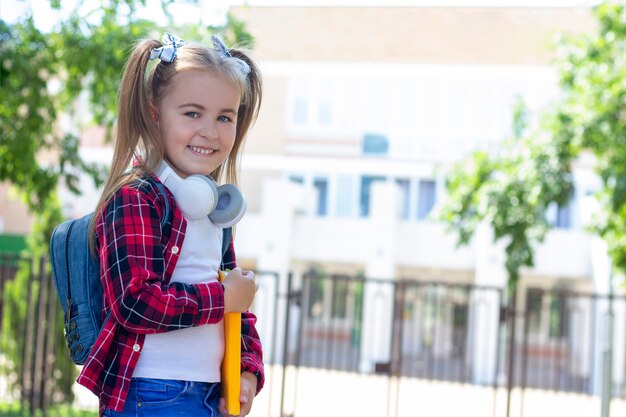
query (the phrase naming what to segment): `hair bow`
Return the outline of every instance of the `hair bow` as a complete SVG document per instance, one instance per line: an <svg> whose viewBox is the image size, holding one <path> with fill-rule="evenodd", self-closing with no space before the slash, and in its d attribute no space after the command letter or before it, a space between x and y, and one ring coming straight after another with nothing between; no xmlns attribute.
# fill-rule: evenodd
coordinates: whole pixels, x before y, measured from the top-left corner
<svg viewBox="0 0 626 417"><path fill-rule="evenodd" d="M182 46L186 44L184 40L175 35L170 34L166 32L162 38L163 47L155 48L151 51L150 60L159 58L160 60L165 62L170 63L175 59L177 54L177 50Z"/></svg>
<svg viewBox="0 0 626 417"><path fill-rule="evenodd" d="M214 49L220 53L223 57L228 58L235 59L238 63L244 75L248 75L250 73L251 69L249 65L246 62L239 58L233 57L229 50L222 41L217 35L213 34L211 37L213 44Z"/></svg>

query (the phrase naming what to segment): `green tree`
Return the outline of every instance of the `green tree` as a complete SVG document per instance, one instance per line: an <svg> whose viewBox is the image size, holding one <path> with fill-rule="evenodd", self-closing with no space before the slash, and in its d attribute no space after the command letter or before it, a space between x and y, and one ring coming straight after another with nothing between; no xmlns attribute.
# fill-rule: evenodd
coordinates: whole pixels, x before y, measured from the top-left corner
<svg viewBox="0 0 626 417"><path fill-rule="evenodd" d="M449 198L440 211L438 216L458 232L460 245L468 243L478 224L484 222L492 224L495 240L503 239L506 243L506 266L509 276L509 288L516 287L521 267L534 265L533 253L536 243L542 241L550 227L545 213L550 205L566 205L573 192L572 163L584 153L594 154L595 170L603 182L598 194L600 213L595 216L592 229L608 243L609 252L617 269L626 271L626 24L626 10L623 2L610 2L594 7L593 12L597 22L597 30L592 33L565 36L558 42L557 59L562 97L552 110L541 115L539 128L530 130L525 127L523 106L518 106L515 113L514 135L497 153L477 152L453 169L447 181Z"/></svg>
<svg viewBox="0 0 626 417"><path fill-rule="evenodd" d="M9 183L18 190L36 222L28 239L28 256L38 258L47 254L52 229L63 220L56 190L61 181L72 191L78 193L78 177L86 172L98 186L103 179L105 168L86 163L79 157L79 137L82 126L76 117L71 119L74 125L68 128L62 121L62 116L73 116L78 112L90 114L93 120L88 123L106 127L108 139L116 120L117 92L123 67L132 45L139 39L148 36L160 38L164 31L153 22L135 17L137 8L145 4L145 0L110 0L99 3L97 9L85 10L85 3L81 2L49 32L43 32L35 24L30 14L11 24L0 19L0 90L2 98L0 105L0 182ZM16 279L6 284L4 306L12 314L6 314L2 328L4 344L0 348L11 360L12 372L21 375L24 338L19 332L26 319L25 301L32 262L23 262ZM225 26L206 28L197 23L176 28L171 20L168 29L188 38L201 41L208 40L211 31L217 30L233 36L227 39L231 42L251 44L252 38L241 22L229 14ZM71 400L71 386L76 370L70 366L62 337L58 337L57 356L53 381L49 381L66 400ZM160 0L166 15L174 0ZM61 1L51 1L52 8L61 9ZM84 101L84 94L88 103L88 109L79 108ZM54 323L61 333L63 323Z"/></svg>

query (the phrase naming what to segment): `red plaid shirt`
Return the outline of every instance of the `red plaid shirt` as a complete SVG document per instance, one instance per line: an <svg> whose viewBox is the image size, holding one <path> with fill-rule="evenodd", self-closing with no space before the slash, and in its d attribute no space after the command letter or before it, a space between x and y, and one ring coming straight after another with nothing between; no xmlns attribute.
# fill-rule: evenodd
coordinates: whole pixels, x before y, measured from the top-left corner
<svg viewBox="0 0 626 417"><path fill-rule="evenodd" d="M218 281L191 285L170 281L184 240L187 223L168 190L170 215L162 231L160 221L165 209L165 202L155 183L158 179L152 175L132 182L120 188L96 219L97 248L99 255L102 282L104 290L104 315L111 313L95 343L77 381L97 395L100 401L100 414L107 408L122 412L130 382L147 334L157 333L220 322L224 313L224 289ZM242 370L254 373L258 379L257 394L264 382L261 341L255 327L256 317L251 313L242 313ZM222 262L222 269L233 269L236 265L232 240Z"/></svg>

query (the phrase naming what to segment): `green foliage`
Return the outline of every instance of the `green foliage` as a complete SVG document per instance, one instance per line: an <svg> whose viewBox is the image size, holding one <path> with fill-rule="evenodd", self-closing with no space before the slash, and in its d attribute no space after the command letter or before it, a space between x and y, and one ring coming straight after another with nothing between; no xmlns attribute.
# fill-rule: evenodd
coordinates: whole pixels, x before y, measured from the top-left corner
<svg viewBox="0 0 626 417"><path fill-rule="evenodd" d="M55 145L54 125L57 115L57 110L53 97L48 93L47 80L58 72L58 65L54 64L53 52L48 46L46 37L34 25L33 21L30 17L23 22L11 26L0 20L0 87L3 99L0 104L0 181L8 180L23 191L30 208L37 210L44 207L47 194L57 182L59 175L52 170L38 165L35 158L40 149L49 149Z"/></svg>
<svg viewBox="0 0 626 417"><path fill-rule="evenodd" d="M209 30L213 33L219 33L227 45L231 45L244 48L253 49L254 45L254 37L247 29L244 22L236 18L230 11L227 15L227 20L225 26L209 26Z"/></svg>
<svg viewBox="0 0 626 417"><path fill-rule="evenodd" d="M254 45L254 36L247 30L244 22L236 18L232 13L228 12L226 16L226 22L222 25L211 25L207 26L195 25L189 25L173 27L172 31L184 39L188 39L206 43L207 45L211 45L210 34L216 34L223 40L228 47L241 47L249 49L253 49Z"/></svg>
<svg viewBox="0 0 626 417"><path fill-rule="evenodd" d="M607 242L617 270L626 271L626 192L626 9L623 2L603 4L597 8L598 32L593 36L586 36L571 40L565 44L561 52L563 63L561 67L562 85L567 95L562 111L570 121L569 129L573 140L581 148L592 152L596 159L596 169L603 183L603 187L598 197L600 202L601 214L595 218L594 230Z"/></svg>
<svg viewBox="0 0 626 417"><path fill-rule="evenodd" d="M449 200L440 212L440 218L448 222L452 229L458 231L460 244L467 244L478 223L485 222L492 225L496 239L506 240L506 267L509 274L509 287L516 286L521 266L533 266L533 245L542 240L550 226L545 219L548 206L566 204L573 191L571 168L574 161L585 151L595 155L595 168L603 183L602 189L597 196L600 202L601 213L595 217L594 231L606 240L617 269L626 270L626 11L624 4L612 2L600 5L594 9L598 24L597 32L560 38L557 53L563 99L549 112L544 114L539 128L531 132L520 127L520 112L517 108L514 126L515 137L504 145L504 150L497 154L478 152L472 156L470 163L464 162L455 167L448 180Z"/></svg>
<svg viewBox="0 0 626 417"><path fill-rule="evenodd" d="M97 417L98 413L96 411L78 410L74 409L68 404L60 404L54 406L47 410L46 415L53 417ZM43 412L37 410L33 415L23 410L19 404L4 404L0 403L0 415L4 417L43 417Z"/></svg>
<svg viewBox="0 0 626 417"><path fill-rule="evenodd" d="M29 15L12 25L0 20L0 89L3 99L0 103L0 181L7 181L17 188L36 219L28 239L28 259L39 259L48 253L48 244L53 228L63 220L56 192L58 182L62 180L70 190L78 193L78 177L82 172L91 175L97 186L103 180L104 168L85 163L80 157L78 135L82 126L80 119L86 113L93 114L93 122L110 128L114 125L117 90L121 73L130 46L140 37L145 36L152 26L149 22L133 20L130 14L135 4L134 0L123 1L129 8L118 7L122 2L112 1L103 4L98 11L100 18L80 16L77 9L51 33L41 32ZM38 274L39 262L23 261L15 278L6 284L4 293L3 352L9 358L8 365L15 375L21 375L23 367L24 337L24 325L27 320L26 302L32 272ZM71 387L77 373L66 354L60 321L54 351L58 359L54 362L53 381L48 381L58 398L72 399ZM84 91L88 97L89 111L82 108L80 98ZM61 121L61 115L73 115L71 127ZM125 17L119 10L129 10ZM33 295L39 290L35 284Z"/></svg>
<svg viewBox="0 0 626 417"><path fill-rule="evenodd" d="M78 156L79 141L76 133L82 126L64 127L59 119L62 114L73 114L75 109L84 112L79 106L78 97L86 88L95 122L112 127L119 76L130 45L150 26L144 22L133 22L118 24L117 2L112 2L102 8L103 16L100 21L81 18L76 11L52 33L43 33L35 25L31 16L12 25L0 20L0 86L3 98L0 107L0 181L7 181L18 189L29 209L35 216L34 226L28 238L29 259L39 259L48 253L48 244L53 228L63 220L56 192L58 182L63 179L68 188L77 193L78 175L82 172L92 175L97 186L102 181L104 170L100 167L86 163ZM24 326L27 320L26 302L32 272L38 273L39 263L23 261L15 279L6 284L4 298L5 320L2 324L3 340L2 351L7 355L12 372L20 376L23 368ZM55 348L58 359L54 364L53 381L47 381L62 399L72 400L71 388L76 372L65 352L61 322ZM37 286L33 286L34 294L38 292Z"/></svg>

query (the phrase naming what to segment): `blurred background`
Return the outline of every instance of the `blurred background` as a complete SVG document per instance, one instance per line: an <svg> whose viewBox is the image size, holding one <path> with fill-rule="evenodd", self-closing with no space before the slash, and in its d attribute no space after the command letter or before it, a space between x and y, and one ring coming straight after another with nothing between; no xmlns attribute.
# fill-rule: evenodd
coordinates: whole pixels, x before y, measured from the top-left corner
<svg viewBox="0 0 626 417"><path fill-rule="evenodd" d="M340 0L334 1L0 0L0 415L96 416L96 398L73 382L78 372L66 356L60 311L52 283L47 255L50 232L60 221L93 212L104 172L111 159L117 88L125 60L135 40L148 36L159 39L165 30L189 40L208 43L211 32L253 51L265 79L261 115L246 141L239 184L248 200L248 212L235 231L238 265L256 271L260 287L253 306L264 346L267 380L251 412L256 416L626 416L626 171L626 10L624 2L569 0Z"/></svg>

